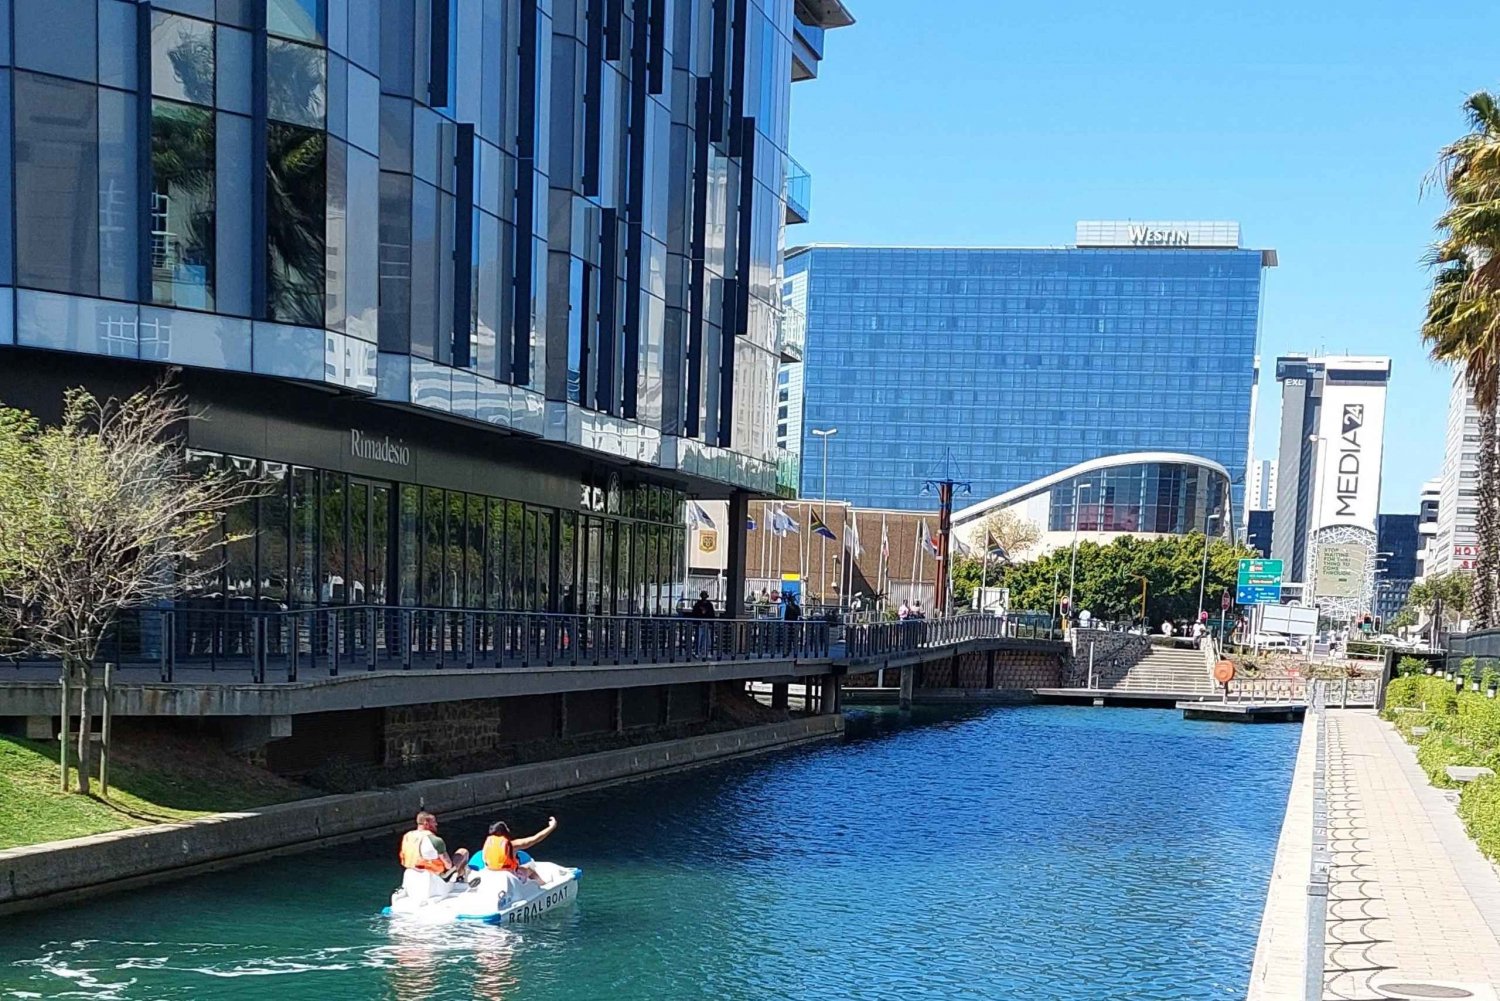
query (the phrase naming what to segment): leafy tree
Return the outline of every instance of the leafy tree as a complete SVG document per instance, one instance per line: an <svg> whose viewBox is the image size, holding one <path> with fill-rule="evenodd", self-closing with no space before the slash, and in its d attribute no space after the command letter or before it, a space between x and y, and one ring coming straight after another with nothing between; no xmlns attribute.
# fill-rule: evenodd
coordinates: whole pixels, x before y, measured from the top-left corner
<svg viewBox="0 0 1500 1001"><path fill-rule="evenodd" d="M1430 618L1437 614L1440 604L1445 624L1455 624L1465 616L1469 609L1469 603L1473 595L1473 589L1469 574L1457 571L1416 582L1410 590L1406 607L1424 618Z"/></svg>
<svg viewBox="0 0 1500 1001"><path fill-rule="evenodd" d="M57 657L87 696L99 652L124 610L157 605L216 576L224 512L262 492L259 481L191 463L177 435L189 415L181 397L164 381L125 400L99 400L82 388L68 391L61 424L44 428L25 411L0 407L0 629L12 650ZM90 716L83 712L78 736L79 792L90 792Z"/></svg>
<svg viewBox="0 0 1500 1001"><path fill-rule="evenodd" d="M1479 554L1472 580L1474 621L1481 628L1494 622L1497 572L1500 568L1500 440L1497 436L1495 407L1500 400L1500 102L1488 92L1474 93L1463 105L1470 131L1442 149L1428 184L1440 186L1449 204L1437 222L1438 237L1428 259L1436 270L1421 334L1433 358L1461 368L1479 412L1480 437L1476 529Z"/></svg>
<svg viewBox="0 0 1500 1001"><path fill-rule="evenodd" d="M1203 569L1204 538L1203 534L1149 538L1125 535L1103 545L1088 541L1079 542L1073 592L1075 607L1107 620L1133 620L1140 616L1142 578L1146 584L1146 616L1148 623L1194 617L1198 610L1200 575ZM1009 588L1012 609L1049 610L1068 593L1072 547L1064 547L1028 560L997 568L992 562L989 572L990 583ZM1209 542L1209 556L1203 594L1204 608L1214 609L1224 591L1234 592L1240 558L1254 558L1255 552L1222 539ZM982 568L979 559L961 559L955 566L955 599L962 603L979 583Z"/></svg>

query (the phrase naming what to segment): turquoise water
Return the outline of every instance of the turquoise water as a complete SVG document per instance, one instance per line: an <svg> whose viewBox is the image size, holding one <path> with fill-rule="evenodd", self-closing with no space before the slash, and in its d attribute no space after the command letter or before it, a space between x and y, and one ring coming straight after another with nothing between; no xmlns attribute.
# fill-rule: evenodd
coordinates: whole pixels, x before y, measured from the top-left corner
<svg viewBox="0 0 1500 1001"><path fill-rule="evenodd" d="M518 930L477 927L405 930L375 916L398 879L393 837L0 922L0 998L160 999L567 999L889 999L1016 998L1144 1001L1243 997L1298 736L1296 727L1184 723L1174 711L1025 706L964 713L919 713L908 726L886 713L864 719L866 735L516 810L511 823L527 829L554 812L563 826L537 855L585 869L578 905ZM477 845L488 817L444 824L449 843Z"/></svg>

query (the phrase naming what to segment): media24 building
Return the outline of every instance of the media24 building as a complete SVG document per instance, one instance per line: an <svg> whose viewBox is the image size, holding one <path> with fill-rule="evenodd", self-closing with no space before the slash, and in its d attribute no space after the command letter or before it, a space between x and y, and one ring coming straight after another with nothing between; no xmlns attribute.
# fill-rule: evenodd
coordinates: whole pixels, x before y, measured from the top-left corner
<svg viewBox="0 0 1500 1001"><path fill-rule="evenodd" d="M782 374L790 448L801 450L802 496L823 496L823 442L813 431L837 428L827 446L827 495L869 508L932 510L935 501L921 489L951 454L951 472L972 484L969 503L1051 494L1045 530L1071 530L1075 516L1095 532L1230 530L1239 526L1254 406L1260 310L1266 268L1276 265L1275 251L1242 248L1238 224L1229 222L1079 222L1073 246L1026 248L811 246L788 254L788 302L806 317L806 360ZM1153 512L1149 529L1140 512Z"/></svg>
<svg viewBox="0 0 1500 1001"><path fill-rule="evenodd" d="M805 217L806 205L788 205L790 84L816 76L826 30L852 23L842 3L745 0L173 0L5 0L4 189L0 206L0 399L55 420L66 387L126 395L174 368L192 406L207 413L185 431L200 459L261 472L275 484L268 496L234 513L223 578L190 607L271 610L336 604L647 614L672 611L681 578L687 497L727 499L742 518L750 495L775 492L773 394L782 348L781 274L786 221Z"/></svg>

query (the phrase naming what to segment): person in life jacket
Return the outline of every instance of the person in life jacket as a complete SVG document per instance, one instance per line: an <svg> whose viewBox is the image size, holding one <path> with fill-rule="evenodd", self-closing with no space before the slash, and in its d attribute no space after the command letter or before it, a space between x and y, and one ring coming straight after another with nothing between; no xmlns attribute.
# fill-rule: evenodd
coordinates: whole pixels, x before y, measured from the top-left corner
<svg viewBox="0 0 1500 1001"><path fill-rule="evenodd" d="M431 812L423 811L416 815L416 828L404 835L401 842L399 856L403 868L430 872L446 880L463 882L468 865L469 854L467 850L459 848L450 855L443 840L437 834L437 819Z"/></svg>
<svg viewBox="0 0 1500 1001"><path fill-rule="evenodd" d="M532 866L519 862L517 851L530 848L547 838L558 826L555 817L549 817L547 827L528 838L513 839L508 824L499 820L490 826L488 836L483 846L482 853L485 869L511 873L520 878L541 881Z"/></svg>

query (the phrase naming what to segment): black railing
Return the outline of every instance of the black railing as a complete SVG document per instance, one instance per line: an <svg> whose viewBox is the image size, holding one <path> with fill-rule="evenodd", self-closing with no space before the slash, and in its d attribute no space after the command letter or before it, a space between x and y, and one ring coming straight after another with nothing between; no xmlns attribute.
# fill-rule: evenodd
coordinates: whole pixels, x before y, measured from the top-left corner
<svg viewBox="0 0 1500 1001"><path fill-rule="evenodd" d="M825 622L766 620L710 620L676 617L574 615L461 609L433 609L367 605L267 611L249 610L158 609L134 610L122 617L99 655L127 669L157 667L163 681L179 680L180 671L245 672L254 683L336 675L357 671L629 665L784 659L816 659L829 657L829 627ZM18 664L37 663L24 658Z"/></svg>
<svg viewBox="0 0 1500 1001"><path fill-rule="evenodd" d="M936 619L907 620L898 622L846 626L844 630L845 654L849 659L857 659L904 654L930 648L953 645L970 640L1020 638L1053 639L1057 636L1049 624L1037 624L1022 618L1005 618L986 613L970 613Z"/></svg>

